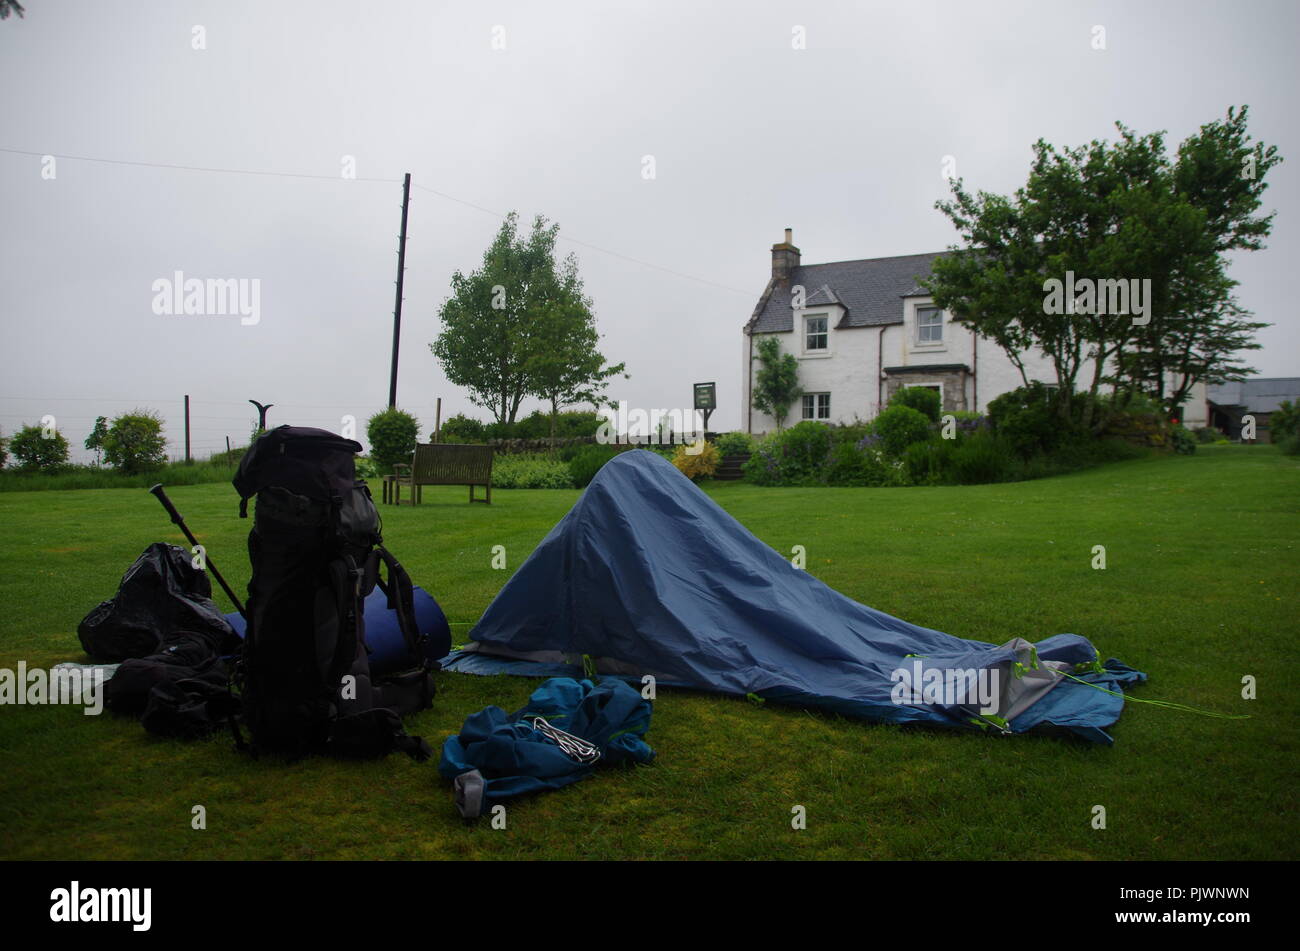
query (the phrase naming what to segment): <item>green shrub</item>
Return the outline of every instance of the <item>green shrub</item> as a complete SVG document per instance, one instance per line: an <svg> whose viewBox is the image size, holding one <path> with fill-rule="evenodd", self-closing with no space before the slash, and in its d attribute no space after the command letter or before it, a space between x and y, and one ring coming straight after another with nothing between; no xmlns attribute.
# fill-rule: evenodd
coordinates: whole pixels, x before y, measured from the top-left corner
<svg viewBox="0 0 1300 951"><path fill-rule="evenodd" d="M927 440L931 431L931 421L922 412L905 405L891 405L878 415L872 425L873 433L879 438L881 447L888 455L900 459L910 444Z"/></svg>
<svg viewBox="0 0 1300 951"><path fill-rule="evenodd" d="M513 426L511 438L522 439L540 439L549 437L550 431L550 416L539 411L535 411L529 415L515 422Z"/></svg>
<svg viewBox="0 0 1300 951"><path fill-rule="evenodd" d="M1172 427L1162 412L1153 412L1144 410L1121 411L1113 415L1107 423L1104 435L1121 439L1135 446L1162 449L1172 448Z"/></svg>
<svg viewBox="0 0 1300 951"><path fill-rule="evenodd" d="M803 485L824 484L828 460L835 443L831 426L815 421L805 420L787 429L767 434L756 443L753 453L742 469L747 479L761 485Z"/></svg>
<svg viewBox="0 0 1300 951"><path fill-rule="evenodd" d="M10 491L59 490L65 489L146 488L155 483L162 483L168 487L214 483L229 483L235 474L236 468L230 465L220 465L209 462L198 462L188 465L179 462L166 465L162 469L133 474L96 465L66 465L53 472L10 470L0 472L0 492Z"/></svg>
<svg viewBox="0 0 1300 951"><path fill-rule="evenodd" d="M514 453L496 455L494 459L492 479L494 487L505 489L566 489L575 487L569 465L547 454Z"/></svg>
<svg viewBox="0 0 1300 951"><path fill-rule="evenodd" d="M1088 468L1107 463L1140 458L1148 454L1149 449L1120 437L1108 436L1098 438L1076 435L1062 443L1050 453L1039 454L1025 461L1019 478L1031 479L1061 474Z"/></svg>
<svg viewBox="0 0 1300 951"><path fill-rule="evenodd" d="M557 414L555 424L555 435L558 440L584 436L594 436L604 417L594 412L567 411ZM551 435L551 415L538 409L509 427L504 427L500 430L509 434L494 438L532 439L536 440L549 439Z"/></svg>
<svg viewBox="0 0 1300 951"><path fill-rule="evenodd" d="M856 422L852 424L838 425L832 427L832 435L837 443L845 442L856 445L868 436L874 435L874 429L871 423Z"/></svg>
<svg viewBox="0 0 1300 951"><path fill-rule="evenodd" d="M359 456L355 458L355 469L356 477L360 479L372 479L377 478L382 475L378 466L373 459L363 456Z"/></svg>
<svg viewBox="0 0 1300 951"><path fill-rule="evenodd" d="M558 414L556 436L563 438L592 437L596 435L602 423L606 421L606 417L600 413L587 411L571 411Z"/></svg>
<svg viewBox="0 0 1300 951"><path fill-rule="evenodd" d="M887 458L884 453L872 445L843 440L835 443L827 463L825 475L826 484L836 486L893 486L907 484L908 478L903 467Z"/></svg>
<svg viewBox="0 0 1300 951"><path fill-rule="evenodd" d="M483 422L477 419L460 414L456 414L441 423L440 437L442 442L464 444L481 443L485 441L485 426Z"/></svg>
<svg viewBox="0 0 1300 951"><path fill-rule="evenodd" d="M1014 449L1006 440L988 432L976 432L953 447L951 454L947 461L947 478L955 483L964 485L993 483L1014 480L1022 474L1022 466Z"/></svg>
<svg viewBox="0 0 1300 951"><path fill-rule="evenodd" d="M67 465L69 446L65 437L54 428L48 436L41 426L25 425L9 440L9 450L18 462L21 469L28 471L54 472Z"/></svg>
<svg viewBox="0 0 1300 951"><path fill-rule="evenodd" d="M1280 445L1300 437L1300 403L1294 403L1284 400L1279 404L1279 408L1273 411L1269 417L1269 430L1272 441Z"/></svg>
<svg viewBox="0 0 1300 951"><path fill-rule="evenodd" d="M1000 395L988 404L987 413L990 425L995 432L1008 442L1019 455L1026 458L1039 453L1049 452L1074 434L1074 426L1061 417L1057 409L1055 391L1038 381Z"/></svg>
<svg viewBox="0 0 1300 951"><path fill-rule="evenodd" d="M104 458L107 463L123 473L132 475L157 470L166 464L166 443L163 433L163 420L155 411L138 409L130 413L122 414L113 419L104 440Z"/></svg>
<svg viewBox="0 0 1300 951"><path fill-rule="evenodd" d="M857 486L901 485L907 481L899 466L880 451L881 439L864 426L834 427L814 421L803 421L789 429L769 434L756 442L753 453L742 468L746 479L760 485L775 486L824 485ZM904 407L904 412L915 412Z"/></svg>
<svg viewBox="0 0 1300 951"><path fill-rule="evenodd" d="M491 422L484 425L483 435L486 440L501 440L519 438L517 435L517 423L512 423Z"/></svg>
<svg viewBox="0 0 1300 951"><path fill-rule="evenodd" d="M1196 453L1197 441L1191 432L1185 427L1181 425L1172 426L1170 437L1171 444L1175 453L1189 455Z"/></svg>
<svg viewBox="0 0 1300 951"><path fill-rule="evenodd" d="M823 481L825 466L835 441L831 427L826 424L810 420L805 420L779 433L778 437L781 459L781 468L786 484L808 484Z"/></svg>
<svg viewBox="0 0 1300 951"><path fill-rule="evenodd" d="M773 435L768 435L756 441L755 449L748 460L742 465L742 472L745 480L761 486L774 486L783 484L778 464L776 448L773 444Z"/></svg>
<svg viewBox="0 0 1300 951"><path fill-rule="evenodd" d="M374 414L368 421L367 435L370 446L370 457L382 473L391 473L396 463L410 463L420 436L419 421L415 416L396 407L391 407Z"/></svg>
<svg viewBox="0 0 1300 951"><path fill-rule="evenodd" d="M1192 433L1197 442L1201 444L1209 444L1218 441L1221 437L1220 431L1212 427L1206 426L1196 428Z"/></svg>
<svg viewBox="0 0 1300 951"><path fill-rule="evenodd" d="M719 453L723 456L748 454L754 452L755 442L753 437L747 433L737 431L719 434L714 441Z"/></svg>
<svg viewBox="0 0 1300 951"><path fill-rule="evenodd" d="M238 466L249 447L235 447L229 450L214 453L210 456L208 461L210 464L222 466Z"/></svg>
<svg viewBox="0 0 1300 951"><path fill-rule="evenodd" d="M0 470L3 470L8 460L8 441L0 434Z"/></svg>
<svg viewBox="0 0 1300 951"><path fill-rule="evenodd" d="M939 422L941 410L941 397L938 391L928 387L905 387L896 391L889 400L889 406L905 406L916 410L924 415L932 422Z"/></svg>
<svg viewBox="0 0 1300 951"><path fill-rule="evenodd" d="M949 480L951 468L951 459L956 447L955 440L947 440L936 434L923 441L912 443L905 447L901 460L903 469L910 484L925 485L941 484Z"/></svg>
<svg viewBox="0 0 1300 951"><path fill-rule="evenodd" d="M615 446L596 444L582 445L567 463L573 486L584 489L592 480L603 465L618 454L619 450Z"/></svg>

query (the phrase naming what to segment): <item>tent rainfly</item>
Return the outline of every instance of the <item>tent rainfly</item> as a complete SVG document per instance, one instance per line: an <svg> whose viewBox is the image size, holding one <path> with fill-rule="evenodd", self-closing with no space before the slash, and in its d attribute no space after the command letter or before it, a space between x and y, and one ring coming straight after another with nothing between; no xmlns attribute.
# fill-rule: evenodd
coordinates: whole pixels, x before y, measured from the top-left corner
<svg viewBox="0 0 1300 951"><path fill-rule="evenodd" d="M964 639L903 621L839 594L755 537L666 460L651 452L632 449L605 464L577 502L511 578L470 633L471 642L442 661L445 668L466 673L570 677L592 662L597 672L638 682L650 674L660 683L821 708L877 722L929 725L1004 733L1065 732L1105 745L1124 704L1123 687L1146 679L1146 675L1112 659L1102 665L1092 644L1081 636L1060 633L1033 644L1017 636L1000 645Z"/></svg>

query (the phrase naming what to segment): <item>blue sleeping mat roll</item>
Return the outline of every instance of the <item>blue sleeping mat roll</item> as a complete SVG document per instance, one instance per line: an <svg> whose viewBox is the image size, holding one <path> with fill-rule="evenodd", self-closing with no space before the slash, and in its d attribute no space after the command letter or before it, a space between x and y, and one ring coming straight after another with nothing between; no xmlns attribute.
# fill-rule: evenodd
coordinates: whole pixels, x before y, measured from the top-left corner
<svg viewBox="0 0 1300 951"><path fill-rule="evenodd" d="M377 586L364 601L365 640L370 653L369 657L372 674L382 675L408 668L409 664L396 612L389 610L386 597ZM450 652L451 642L449 625L441 608L428 592L416 585L413 597L414 610L417 627L420 633L426 635L425 656L434 663ZM245 633L245 620L237 613L224 615L241 639Z"/></svg>

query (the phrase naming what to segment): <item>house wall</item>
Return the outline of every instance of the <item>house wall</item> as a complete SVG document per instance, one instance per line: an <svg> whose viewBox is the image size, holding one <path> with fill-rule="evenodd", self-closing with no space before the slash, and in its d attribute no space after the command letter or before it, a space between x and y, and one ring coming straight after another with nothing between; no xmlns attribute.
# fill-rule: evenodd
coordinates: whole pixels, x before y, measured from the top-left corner
<svg viewBox="0 0 1300 951"><path fill-rule="evenodd" d="M795 311L793 332L750 336L742 333L742 407L750 407L748 387L758 364L749 367L751 341L755 352L762 336L778 337L783 353L794 353L799 362L800 384L807 393L829 392L831 396L831 423L846 424L874 419L895 389L905 385L942 384L944 412L965 409L983 413L992 399L1024 384L1018 369L998 345L951 321L945 311L943 341L938 345L918 343L916 308L933 303L928 296L901 299L902 323L885 325L883 335L880 327L835 328L845 310L837 304ZM1194 385L1183 407L1182 423L1190 429L1208 425L1209 415L1205 385ZM827 314L829 347L825 354L805 351L804 316ZM1021 355L1029 379L1053 384L1057 378L1050 358L1037 350ZM877 368L929 365L963 364L974 371L974 375L950 371L886 376L882 386ZM776 429L775 419L750 408L750 431L759 434ZM1082 390L1091 385L1094 361L1086 361L1076 380ZM801 419L801 403L794 402L785 423L791 425Z"/></svg>
<svg viewBox="0 0 1300 951"><path fill-rule="evenodd" d="M801 315L796 313L795 332L752 336L752 345L756 354L759 341L766 336L778 338L783 353L793 353L799 361L799 381L805 393L829 392L831 396L831 423L844 424L870 420L878 413L877 362L879 328L835 328L843 313L843 307L835 306L809 308ZM828 315L828 351L826 355L805 351L802 316ZM775 419L751 409L751 431L757 434L776 429ZM788 426L801 419L801 403L796 399L786 420ZM747 407L750 403L747 395L741 404ZM755 360L752 372L757 373L759 365Z"/></svg>
<svg viewBox="0 0 1300 951"><path fill-rule="evenodd" d="M1191 429L1209 426L1209 410L1205 383L1199 382L1192 386L1184 403L1181 421L1184 426Z"/></svg>
<svg viewBox="0 0 1300 951"><path fill-rule="evenodd" d="M1020 373L1001 348L953 322L945 312L943 340L938 346L917 342L916 308L932 303L927 296L900 300L903 323L881 326L835 329L844 309L838 306L811 307L795 314L795 330L788 333L742 336L742 407L751 405L747 388L758 365L748 368L751 341L755 352L763 335L779 338L783 353L794 353L799 362L800 384L807 393L827 392L831 393L831 423L846 424L874 419L894 389L901 385L943 384L944 410L967 409L983 412L992 399L1023 384ZM804 351L803 317L824 313L828 315L828 356ZM926 365L962 364L974 370L974 379L968 374L947 372L889 377L882 387L877 367ZM1056 376L1049 357L1036 351L1023 357L1029 378L1053 383ZM750 409L750 430L756 434L775 430L776 424L772 417ZM789 425L800 420L801 404L796 400L785 423ZM1090 363L1081 371L1080 380L1091 379L1092 368Z"/></svg>

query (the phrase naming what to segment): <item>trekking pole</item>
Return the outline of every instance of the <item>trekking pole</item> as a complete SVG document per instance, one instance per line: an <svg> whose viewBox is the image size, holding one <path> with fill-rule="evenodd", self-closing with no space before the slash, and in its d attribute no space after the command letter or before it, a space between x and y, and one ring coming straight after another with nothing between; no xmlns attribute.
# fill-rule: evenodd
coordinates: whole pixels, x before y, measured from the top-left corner
<svg viewBox="0 0 1300 951"><path fill-rule="evenodd" d="M170 517L172 522L178 526L193 547L200 545L185 523L182 517L166 494L160 482L149 489L150 493L156 496ZM247 620L244 606L224 579L205 551L204 558L206 569L210 572L233 603L239 614Z"/></svg>

